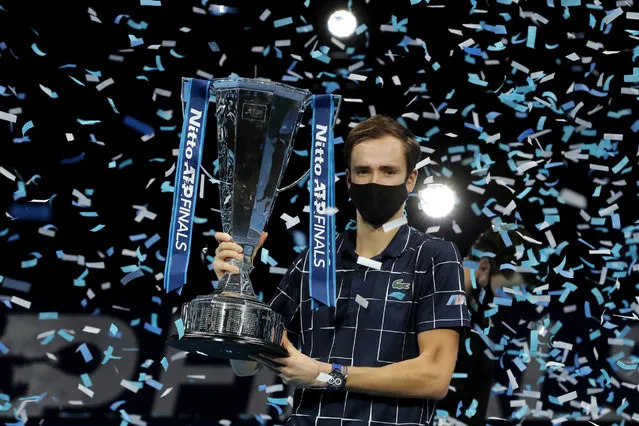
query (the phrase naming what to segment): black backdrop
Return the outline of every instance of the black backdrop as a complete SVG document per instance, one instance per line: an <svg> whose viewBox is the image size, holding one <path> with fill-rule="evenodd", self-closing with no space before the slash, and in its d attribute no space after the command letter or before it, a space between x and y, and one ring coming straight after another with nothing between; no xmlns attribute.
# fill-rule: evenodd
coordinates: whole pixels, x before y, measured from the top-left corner
<svg viewBox="0 0 639 426"><path fill-rule="evenodd" d="M636 199L634 105L638 94L625 94L634 87L635 41L631 6L608 25L601 24L607 12L614 17L615 3L563 7L560 0L517 5L503 2L418 2L352 1L351 8L368 29L344 43L354 51L345 53L331 41L324 24L329 13L347 1L228 2L234 12L214 17L207 1L163 2L160 8L129 2L32 3L17 1L0 1L0 111L17 113L16 123L1 120L0 165L15 181L0 175L3 206L14 215L0 218L0 272L5 300L15 296L32 302L28 309L15 303L0 304L5 329L0 339L8 349L1 356L0 382L16 408L20 397L43 396L32 416L121 418L120 408L151 421L166 401L157 396L171 386L177 402L160 417L210 420L234 419L249 408L248 395L265 381L229 378L222 362L192 358L173 361L182 371L164 379L160 392L147 385L136 393L126 390L95 404L107 383L93 383L93 399L76 389L80 374L98 372L109 344L119 358L105 364L117 388L121 379L144 382L144 372L158 380L163 375L162 358L173 354L165 345L167 335L175 332L175 309L180 303L210 289L212 278L196 254L191 261L188 284L181 295L164 293L155 274L162 273L172 194L161 190L163 182L173 185L174 175L164 176L175 160L181 126L180 79L184 76L258 76L281 81L289 69L304 78L286 82L320 93L331 89L345 97L335 134L345 138L351 125L376 112L397 117L413 111L420 119L400 118L419 136L436 164L420 169L420 181L428 176L452 186L460 199L451 217L436 221L423 216L414 197L408 203L409 223L422 230L439 225L436 235L453 240L465 254L476 236L490 225L490 217L474 211L515 202L518 209L503 221L523 223L544 246L549 246L542 223L556 214L560 220L549 227L557 244L568 243L542 266L553 302L544 311L563 324L553 339L573 343L562 378L545 375L542 399L545 408L567 413L580 410L551 400L576 389L579 401L591 402L588 388L603 388L605 373L636 386L637 369L622 370L616 362L636 363L632 324L632 306L637 312L633 203ZM295 257L293 231L306 233L308 221L302 207L309 201L304 187L281 194L270 222L266 248L283 268ZM198 202L197 216L207 220L194 229L194 253L213 241L212 233L220 228L217 187L205 182L204 199ZM631 415L637 391L617 383L596 394L598 404ZM604 223L591 222L557 193L563 189L577 191L587 198L586 212L594 219L609 205L618 204L619 225L604 212ZM284 180L290 183L307 169L310 136L302 128ZM252 276L256 288L267 300L280 277L258 260ZM490 174L514 179L513 192L470 171L475 146ZM87 364L75 350L89 335L81 330L101 318L105 324L91 346L95 359ZM342 230L353 214L343 179L337 182L338 230ZM16 220L30 200L48 200L34 205L52 212L49 220ZM46 352L55 353L73 391L64 394L62 379L45 371L56 363L46 359ZM53 342L42 346L38 333L65 328L76 332L72 343L57 334ZM210 171L216 156L214 132L210 128L203 162ZM127 115L154 128L154 137L144 141L140 131L126 124ZM331 47L330 65L310 57L315 42ZM545 160L526 173L515 173L507 161ZM130 264L144 267L145 274L124 286L121 282ZM513 91L521 93L525 112L517 112L504 101ZM499 307L506 323L523 321L518 310ZM110 322L121 331L129 327L133 341L109 336ZM84 256L86 262L104 262L104 268L88 267L80 261L64 260L63 254ZM301 224L288 231L280 215L300 216ZM565 152L578 148L591 155L577 161L566 158ZM89 195L91 207L78 207L74 189ZM347 79L357 62L363 64L352 72L369 77L364 83ZM135 221L141 205L158 216ZM528 129L552 131L532 139L520 135ZM525 42L530 27L537 27L534 49ZM38 231L49 223L57 229L53 238ZM438 107L440 120L423 119L422 112L431 112ZM560 301L565 282L578 287ZM276 28L274 21L291 16L294 23ZM119 373L124 364L135 364L128 378ZM209 368L206 379L186 377L190 374ZM591 254L592 249L613 248L613 255ZM475 73L486 82L485 88L468 80ZM602 266L608 266L606 283L598 285ZM561 276L558 271L574 268L574 279ZM336 158L338 172L344 169L340 146ZM143 243L158 233L160 240L148 248ZM467 188L472 183L487 190L481 195ZM513 70L513 61L530 69L529 73ZM13 279L32 284L28 289L11 284ZM275 41L289 39L292 45L275 48ZM600 303L590 289L598 288L605 302ZM98 91L96 85L111 78L113 83ZM487 144L486 137L500 133L499 141ZM630 161L617 171L611 170L625 157ZM608 172L591 169L591 164L611 167ZM45 312L58 312L58 319L46 320ZM542 83L536 71L555 78ZM460 161L454 157L456 147L464 148ZM127 400L119 409L110 406L117 400ZM69 405L68 401L84 400L84 406ZM555 112L541 104L555 101ZM472 37L466 51L458 45ZM277 414L274 408L263 407L263 413ZM580 119L592 123L580 130ZM482 129L474 128L474 112ZM298 28L313 24L310 33ZM266 8L271 16L259 19ZM23 136L23 125L33 123ZM454 231L453 219L463 232Z"/></svg>

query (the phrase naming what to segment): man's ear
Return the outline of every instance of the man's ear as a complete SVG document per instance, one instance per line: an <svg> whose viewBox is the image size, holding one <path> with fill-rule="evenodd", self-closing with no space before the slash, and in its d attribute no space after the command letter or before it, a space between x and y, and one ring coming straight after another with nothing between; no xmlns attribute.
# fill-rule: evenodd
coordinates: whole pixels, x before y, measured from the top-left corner
<svg viewBox="0 0 639 426"><path fill-rule="evenodd" d="M346 180L347 188L350 189L351 183L351 178L350 171L348 168L345 170L346 176Z"/></svg>
<svg viewBox="0 0 639 426"><path fill-rule="evenodd" d="M418 169L414 169L408 177L406 184L407 184L407 189L409 193L413 191L416 185L416 181L418 174Z"/></svg>

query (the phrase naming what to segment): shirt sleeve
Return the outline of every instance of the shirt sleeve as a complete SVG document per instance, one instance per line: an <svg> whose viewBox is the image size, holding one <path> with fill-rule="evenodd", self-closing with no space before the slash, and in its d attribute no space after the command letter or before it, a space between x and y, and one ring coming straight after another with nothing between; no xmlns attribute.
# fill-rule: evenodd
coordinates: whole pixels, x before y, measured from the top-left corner
<svg viewBox="0 0 639 426"><path fill-rule="evenodd" d="M464 277L459 250L453 242L442 240L431 240L424 243L421 249L424 253L418 261L418 267L424 274L424 279L416 281L422 283L417 292L416 327L416 333L428 330L442 328L455 328L465 335L470 327L470 314L468 309L464 287ZM432 249L426 251L426 245L431 245Z"/></svg>
<svg viewBox="0 0 639 426"><path fill-rule="evenodd" d="M273 296L269 305L273 311L283 316L285 320L285 329L293 331L297 329L291 324L300 304L300 290L303 278L302 269L306 258L307 250L304 250L295 260L291 265L281 280Z"/></svg>

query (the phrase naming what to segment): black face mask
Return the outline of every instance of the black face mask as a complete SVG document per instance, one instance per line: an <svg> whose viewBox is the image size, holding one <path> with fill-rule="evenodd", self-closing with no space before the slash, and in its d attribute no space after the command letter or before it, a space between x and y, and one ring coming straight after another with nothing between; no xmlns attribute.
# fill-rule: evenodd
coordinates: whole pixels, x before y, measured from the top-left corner
<svg viewBox="0 0 639 426"><path fill-rule="evenodd" d="M408 197L408 192L405 183L393 186L376 184L377 183L359 184L351 183L350 190L350 196L356 208L366 222L375 228L378 228L387 222L399 209Z"/></svg>

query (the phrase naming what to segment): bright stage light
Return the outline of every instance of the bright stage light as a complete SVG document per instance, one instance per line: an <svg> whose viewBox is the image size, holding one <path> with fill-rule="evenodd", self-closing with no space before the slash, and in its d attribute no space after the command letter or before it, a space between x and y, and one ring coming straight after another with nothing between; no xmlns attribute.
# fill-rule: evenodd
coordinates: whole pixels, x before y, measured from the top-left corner
<svg viewBox="0 0 639 426"><path fill-rule="evenodd" d="M357 24L355 16L350 12L346 10L337 10L329 17L328 22L328 28L331 34L339 38L343 38L348 37L353 34L356 28Z"/></svg>
<svg viewBox="0 0 639 426"><path fill-rule="evenodd" d="M422 211L428 216L432 218L441 218L450 214L453 209L455 202L455 194L453 190L447 186L442 184L431 184L419 192L419 197Z"/></svg>

